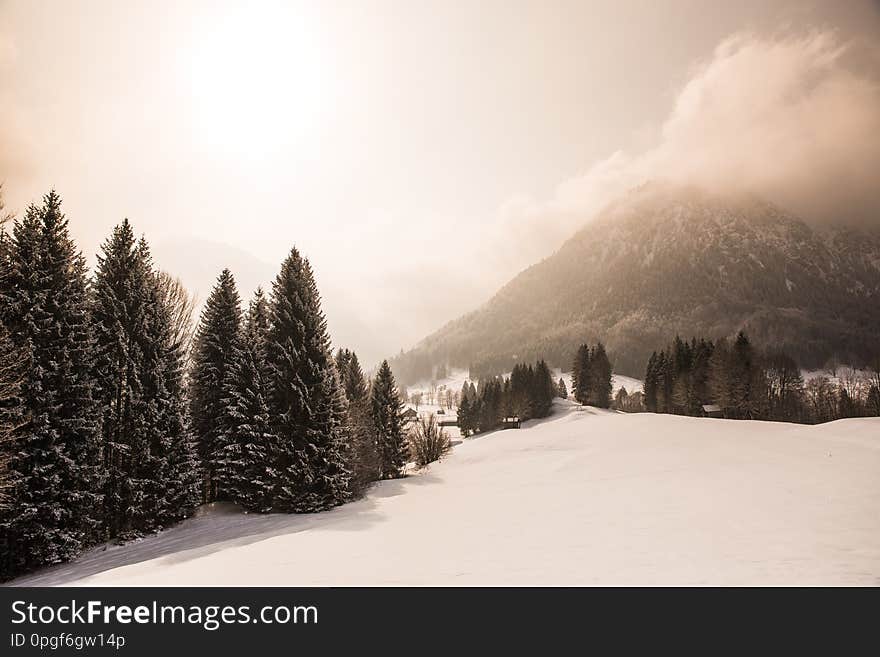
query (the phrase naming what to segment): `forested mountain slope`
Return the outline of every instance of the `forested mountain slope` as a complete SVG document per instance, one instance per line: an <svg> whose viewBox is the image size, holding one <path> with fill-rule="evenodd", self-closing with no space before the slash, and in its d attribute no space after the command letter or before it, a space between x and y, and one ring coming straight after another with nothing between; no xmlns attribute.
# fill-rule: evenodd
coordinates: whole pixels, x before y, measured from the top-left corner
<svg viewBox="0 0 880 657"><path fill-rule="evenodd" d="M757 199L719 197L697 190L650 184L635 190L610 206L563 245L554 255L520 273L479 309L452 322L395 360L395 371L405 380L424 378L426 371L440 363L472 367L477 373L509 370L511 362L546 357L551 366L567 367L578 343L602 339L609 348L618 372L640 376L648 355L677 333L722 337L744 328L756 344L784 348L805 367L818 367L833 355L846 362L858 362L876 349L880 316L880 234L852 229L814 228L777 207Z"/></svg>

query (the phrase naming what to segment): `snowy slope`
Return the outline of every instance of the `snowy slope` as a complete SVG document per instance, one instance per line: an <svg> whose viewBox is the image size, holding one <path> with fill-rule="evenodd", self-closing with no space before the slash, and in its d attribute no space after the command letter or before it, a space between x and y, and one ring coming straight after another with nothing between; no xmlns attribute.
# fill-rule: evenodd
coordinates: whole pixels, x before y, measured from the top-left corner
<svg viewBox="0 0 880 657"><path fill-rule="evenodd" d="M405 480L380 483L365 500L314 516L243 516L222 508L134 545L90 553L77 562L19 580L18 584L201 585L724 584L880 584L880 419L845 420L813 427L787 424L703 419L646 414L630 415L587 409L557 399L552 418L527 423L523 430L492 433L464 441L446 461Z"/></svg>

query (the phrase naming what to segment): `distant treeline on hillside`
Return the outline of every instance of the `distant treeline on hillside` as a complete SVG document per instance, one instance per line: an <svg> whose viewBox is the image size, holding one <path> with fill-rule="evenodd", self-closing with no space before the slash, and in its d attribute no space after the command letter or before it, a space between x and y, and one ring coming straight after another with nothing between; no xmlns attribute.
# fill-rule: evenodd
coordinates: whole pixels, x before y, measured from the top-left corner
<svg viewBox="0 0 880 657"><path fill-rule="evenodd" d="M529 419L546 417L550 413L553 398L559 394L559 390L553 381L549 368L544 361L538 361L535 366L519 364L514 367L509 378L491 377L480 379L477 386L468 381L464 383L458 399L458 425L462 435L466 437L472 434L492 430L505 425L509 421L521 422Z"/></svg>
<svg viewBox="0 0 880 657"><path fill-rule="evenodd" d="M824 373L804 379L801 367L795 358L780 349L757 349L743 331L734 338L714 340L702 337L685 340L677 336L666 346L652 353L641 375L644 379L644 392L611 389L612 361L601 342L592 347L582 344L573 356L561 361L563 370L572 370L573 396L579 403L631 412L645 411L697 416L710 414L732 419L754 419L810 423L820 423L843 418L880 415L880 357L868 361L862 370L830 362ZM480 368L471 368L470 378L483 382L504 381ZM556 386L565 398L564 384L561 380ZM435 371L445 375L448 367L444 365ZM497 359L496 366L503 368L507 361ZM518 372L523 365L513 365L513 371ZM709 405L718 407L707 412Z"/></svg>
<svg viewBox="0 0 880 657"><path fill-rule="evenodd" d="M702 415L707 404L717 406L720 414L727 418L819 423L843 418L880 415L880 361L874 361L864 373L848 367L837 367L836 377L818 376L805 380L795 359L781 351L760 352L753 347L745 333L740 332L734 340L713 341L703 338L693 338L688 342L677 336L670 345L650 357L644 377L644 408L649 411L687 415Z"/></svg>

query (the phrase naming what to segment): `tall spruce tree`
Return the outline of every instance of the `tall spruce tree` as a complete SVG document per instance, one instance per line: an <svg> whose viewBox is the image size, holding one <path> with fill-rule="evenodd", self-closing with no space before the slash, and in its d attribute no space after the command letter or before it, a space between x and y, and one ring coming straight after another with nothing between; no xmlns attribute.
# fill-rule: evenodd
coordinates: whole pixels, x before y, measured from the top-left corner
<svg viewBox="0 0 880 657"><path fill-rule="evenodd" d="M240 345L241 331L241 312L240 299L232 272L224 268L205 304L194 343L190 384L190 413L193 432L204 472L203 499L207 502L223 497L224 492L216 478L218 468L226 470L225 465L217 461L226 458L228 433L223 425L227 384L234 358Z"/></svg>
<svg viewBox="0 0 880 657"><path fill-rule="evenodd" d="M568 399L568 391L564 380L561 376L557 385L557 396L563 399Z"/></svg>
<svg viewBox="0 0 880 657"><path fill-rule="evenodd" d="M394 377L386 359L381 365L372 386L371 395L371 413L379 457L379 469L382 478L393 478L402 476L408 453L402 420L403 404L399 397Z"/></svg>
<svg viewBox="0 0 880 657"><path fill-rule="evenodd" d="M530 371L528 366L522 363L518 363L513 367L508 384L508 389L504 395L506 403L503 414L517 416L522 420L526 420L535 415L535 410L533 406L534 396L533 386L534 373Z"/></svg>
<svg viewBox="0 0 880 657"><path fill-rule="evenodd" d="M244 333L234 357L226 384L226 399L224 405L225 455L219 455L220 467L216 475L233 501L250 510L264 512L271 510L273 488L276 478L276 473L272 460L275 448L275 442L269 408L269 375L266 363L266 339L269 327L268 305L262 290L258 288L249 306Z"/></svg>
<svg viewBox="0 0 880 657"><path fill-rule="evenodd" d="M117 536L129 537L154 526L156 514L149 511L158 505L157 499L148 499L148 489L158 475L157 464L153 463L146 435L150 421L147 416L149 400L143 388L144 344L147 320L147 293L150 275L143 251L139 250L130 223L126 220L113 229L111 237L103 244L93 282L90 307L95 339L94 379L97 385L96 392L102 419L102 438L107 476L104 494L105 531L108 537Z"/></svg>
<svg viewBox="0 0 880 657"><path fill-rule="evenodd" d="M17 515L19 487L22 482L21 475L10 466L20 450L21 429L25 423L20 394L21 384L25 374L26 361L22 353L14 345L8 332L0 322L0 582L15 574L13 566L17 557L13 552L15 546L9 542L7 526ZM4 264L0 255L0 267Z"/></svg>
<svg viewBox="0 0 880 657"><path fill-rule="evenodd" d="M460 433L463 437L467 437L473 433L473 402L470 393L469 383L465 381L462 386L459 399L459 403L457 415L457 420Z"/></svg>
<svg viewBox="0 0 880 657"><path fill-rule="evenodd" d="M658 355L655 350L648 360L646 367L644 386L644 401L646 409L651 412L658 412Z"/></svg>
<svg viewBox="0 0 880 657"><path fill-rule="evenodd" d="M379 478L379 455L370 410L370 396L365 377L355 352L345 349L340 349L336 358L337 368L348 403L348 418L351 434L347 452L347 461L351 476L349 487L353 497L359 497L366 491L370 484Z"/></svg>
<svg viewBox="0 0 880 657"><path fill-rule="evenodd" d="M277 440L274 458L277 477L274 488L274 507L280 511L303 512L320 511L340 504L348 499L349 472L345 460L349 432L347 427L346 402L331 354L325 318L320 305L320 297L310 263L294 247L284 262L273 284L267 347L267 364L270 383L270 411L273 422L273 433Z"/></svg>
<svg viewBox="0 0 880 657"><path fill-rule="evenodd" d="M86 265L70 236L59 196L53 191L44 197L42 207L30 206L22 219L14 223L11 240L4 248L3 286L0 290L0 319L9 331L14 349L26 360L18 393L23 423L18 436L18 449L7 466L16 483L13 512L2 526L9 552L4 570L7 574L70 559L100 536L102 474L99 417L92 378L93 336L88 319Z"/></svg>
<svg viewBox="0 0 880 657"><path fill-rule="evenodd" d="M147 290L147 310L144 353L146 366L143 370L145 391L149 401L151 459L157 461L158 478L150 484L157 500L156 519L159 528L186 518L192 513L200 501L201 474L195 444L187 422L184 377L186 346L182 341L187 339L175 324L175 309L162 288L161 275L153 267L147 244L142 238L138 248L150 272Z"/></svg>
<svg viewBox="0 0 880 657"><path fill-rule="evenodd" d="M172 328L170 307L161 290L148 245L143 238L136 242L131 226L126 219L103 244L92 286L91 314L95 335L95 359L94 372L102 418L104 461L108 473L104 501L106 535L127 540L155 531L190 514L196 502L198 470L185 417L185 400L182 380L184 351Z"/></svg>
<svg viewBox="0 0 880 657"><path fill-rule="evenodd" d="M612 367L603 344L600 342L591 350L590 365L589 404L601 408L609 408L611 403L612 387Z"/></svg>
<svg viewBox="0 0 880 657"><path fill-rule="evenodd" d="M551 413L553 399L556 395L557 390L553 382L550 370L545 361L540 359L535 367L533 375L532 394L532 403L533 415L538 418L545 417Z"/></svg>
<svg viewBox="0 0 880 657"><path fill-rule="evenodd" d="M590 395L591 385L591 350L587 344L582 344L579 348L575 357L572 374L573 385L573 396L578 403L583 404L588 404Z"/></svg>

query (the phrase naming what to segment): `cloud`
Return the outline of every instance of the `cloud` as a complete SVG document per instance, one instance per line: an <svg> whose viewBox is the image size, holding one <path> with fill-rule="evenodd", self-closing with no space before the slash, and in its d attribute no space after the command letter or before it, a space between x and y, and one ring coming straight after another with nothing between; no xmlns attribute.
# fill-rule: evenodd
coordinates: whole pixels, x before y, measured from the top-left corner
<svg viewBox="0 0 880 657"><path fill-rule="evenodd" d="M729 37L717 46L709 60L696 67L680 91L654 145L641 153L616 152L592 166L589 170L560 184L551 200L540 202L519 199L501 209L500 222L507 233L547 237L528 246L536 252L564 239L609 202L632 187L653 179L698 186L717 192L758 194L813 222L836 222L880 226L880 194L876 191L880 163L880 59L874 47L856 42L842 43L832 31L816 31L806 35L770 37L743 33Z"/></svg>

